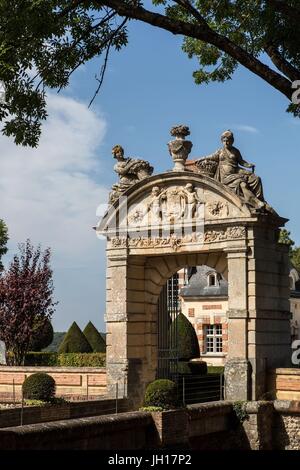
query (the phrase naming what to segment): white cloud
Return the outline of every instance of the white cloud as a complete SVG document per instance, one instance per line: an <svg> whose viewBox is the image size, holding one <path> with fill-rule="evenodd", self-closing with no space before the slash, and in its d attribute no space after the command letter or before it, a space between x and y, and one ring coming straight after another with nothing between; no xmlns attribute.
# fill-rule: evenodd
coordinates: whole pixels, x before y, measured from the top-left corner
<svg viewBox="0 0 300 470"><path fill-rule="evenodd" d="M259 130L255 127L248 125L235 125L231 127L233 128L233 129L245 132L258 134L259 132Z"/></svg>
<svg viewBox="0 0 300 470"><path fill-rule="evenodd" d="M0 217L5 220L9 228L10 244L13 249L16 244L30 238L35 244L41 242L43 246L50 246L53 250L56 266L86 266L95 248L95 235L92 227L96 222L96 207L107 199L107 190L91 175L101 170L101 157L98 152L106 130L106 123L103 117L97 115L83 104L71 98L50 94L48 100L49 117L44 125L40 144L37 149L18 147L9 139L4 136L0 137Z"/></svg>

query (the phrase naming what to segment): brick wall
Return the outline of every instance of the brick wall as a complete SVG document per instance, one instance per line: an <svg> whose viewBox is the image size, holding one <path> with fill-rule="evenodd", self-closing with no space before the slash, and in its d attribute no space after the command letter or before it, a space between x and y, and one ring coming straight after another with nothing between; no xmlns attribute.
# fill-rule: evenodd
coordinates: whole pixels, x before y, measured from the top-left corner
<svg viewBox="0 0 300 470"><path fill-rule="evenodd" d="M270 371L268 377L268 391L271 397L280 400L300 400L300 369L294 368L278 368Z"/></svg>
<svg viewBox="0 0 300 470"><path fill-rule="evenodd" d="M77 399L81 397L99 397L106 393L106 368L81 368L71 367L67 368L63 367L30 367L26 366L20 367L16 367L0 366L0 400L5 401L11 401L13 398L13 389L15 389L15 395L17 400L21 398L21 389L25 378L37 372L44 372L53 377L56 383L56 396L60 396Z"/></svg>

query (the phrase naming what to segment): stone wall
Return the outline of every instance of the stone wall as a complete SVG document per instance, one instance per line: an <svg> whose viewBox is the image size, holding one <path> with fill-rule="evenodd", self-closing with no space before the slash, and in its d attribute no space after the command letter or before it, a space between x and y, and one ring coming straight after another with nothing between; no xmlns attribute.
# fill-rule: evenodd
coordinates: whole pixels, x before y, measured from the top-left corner
<svg viewBox="0 0 300 470"><path fill-rule="evenodd" d="M99 400L72 402L66 402L61 404L29 407L24 407L22 411L20 406L16 408L4 409L0 409L0 428L19 426L22 422L24 425L80 418L101 415L105 415L117 412L124 412L128 410L128 401L125 399L119 399L116 404L116 400L104 398Z"/></svg>
<svg viewBox="0 0 300 470"><path fill-rule="evenodd" d="M210 450L285 450L289 449L300 450L300 402L274 401L276 402L254 402L242 403L218 402L195 405L190 406L186 409L154 413L138 412L123 413L104 416L97 416L13 427L0 428L0 450L21 449L43 449L54 450L59 449L110 450L171 448L175 449ZM237 406L241 406L243 413L239 413Z"/></svg>
<svg viewBox="0 0 300 470"><path fill-rule="evenodd" d="M18 401L21 397L21 389L25 378L37 372L44 372L53 377L56 383L56 395L71 399L79 399L85 397L99 397L106 394L106 368L100 368L54 367L32 367L24 366L18 367L0 366L0 401L13 401L13 390L15 387L15 396Z"/></svg>
<svg viewBox="0 0 300 470"><path fill-rule="evenodd" d="M283 401L279 400L274 402L275 413L274 414L274 434L273 432L274 448L277 450L300 450L300 401Z"/></svg>
<svg viewBox="0 0 300 470"><path fill-rule="evenodd" d="M153 421L150 413L133 412L117 415L101 416L76 419L47 423L22 426L2 429L0 431L0 450L60 450L65 449L80 450L141 449L146 448L153 432Z"/></svg>

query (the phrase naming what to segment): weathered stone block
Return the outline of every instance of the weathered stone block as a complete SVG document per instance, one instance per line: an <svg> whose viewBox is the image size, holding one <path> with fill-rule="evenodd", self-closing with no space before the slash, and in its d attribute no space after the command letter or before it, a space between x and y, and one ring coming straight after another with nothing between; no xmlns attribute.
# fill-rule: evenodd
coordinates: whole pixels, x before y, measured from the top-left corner
<svg viewBox="0 0 300 470"><path fill-rule="evenodd" d="M250 367L250 362L242 358L236 358L227 360L225 367L224 373L225 379L225 400L241 400L245 401L249 399L249 389Z"/></svg>

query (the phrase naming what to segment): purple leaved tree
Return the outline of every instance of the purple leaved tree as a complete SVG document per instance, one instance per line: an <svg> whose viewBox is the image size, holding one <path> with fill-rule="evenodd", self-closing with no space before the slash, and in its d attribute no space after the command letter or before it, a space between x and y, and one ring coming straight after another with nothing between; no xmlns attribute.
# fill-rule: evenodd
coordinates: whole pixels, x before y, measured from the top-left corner
<svg viewBox="0 0 300 470"><path fill-rule="evenodd" d="M35 249L28 239L25 244L19 244L19 254L15 255L10 265L0 276L0 339L5 342L6 348L10 353L8 358L11 365L23 365L25 360L25 356L29 348L31 338L38 327L42 326L44 322L51 319L57 303L53 301L53 294L54 290L50 262L51 253L49 248L42 252L40 245Z"/></svg>

